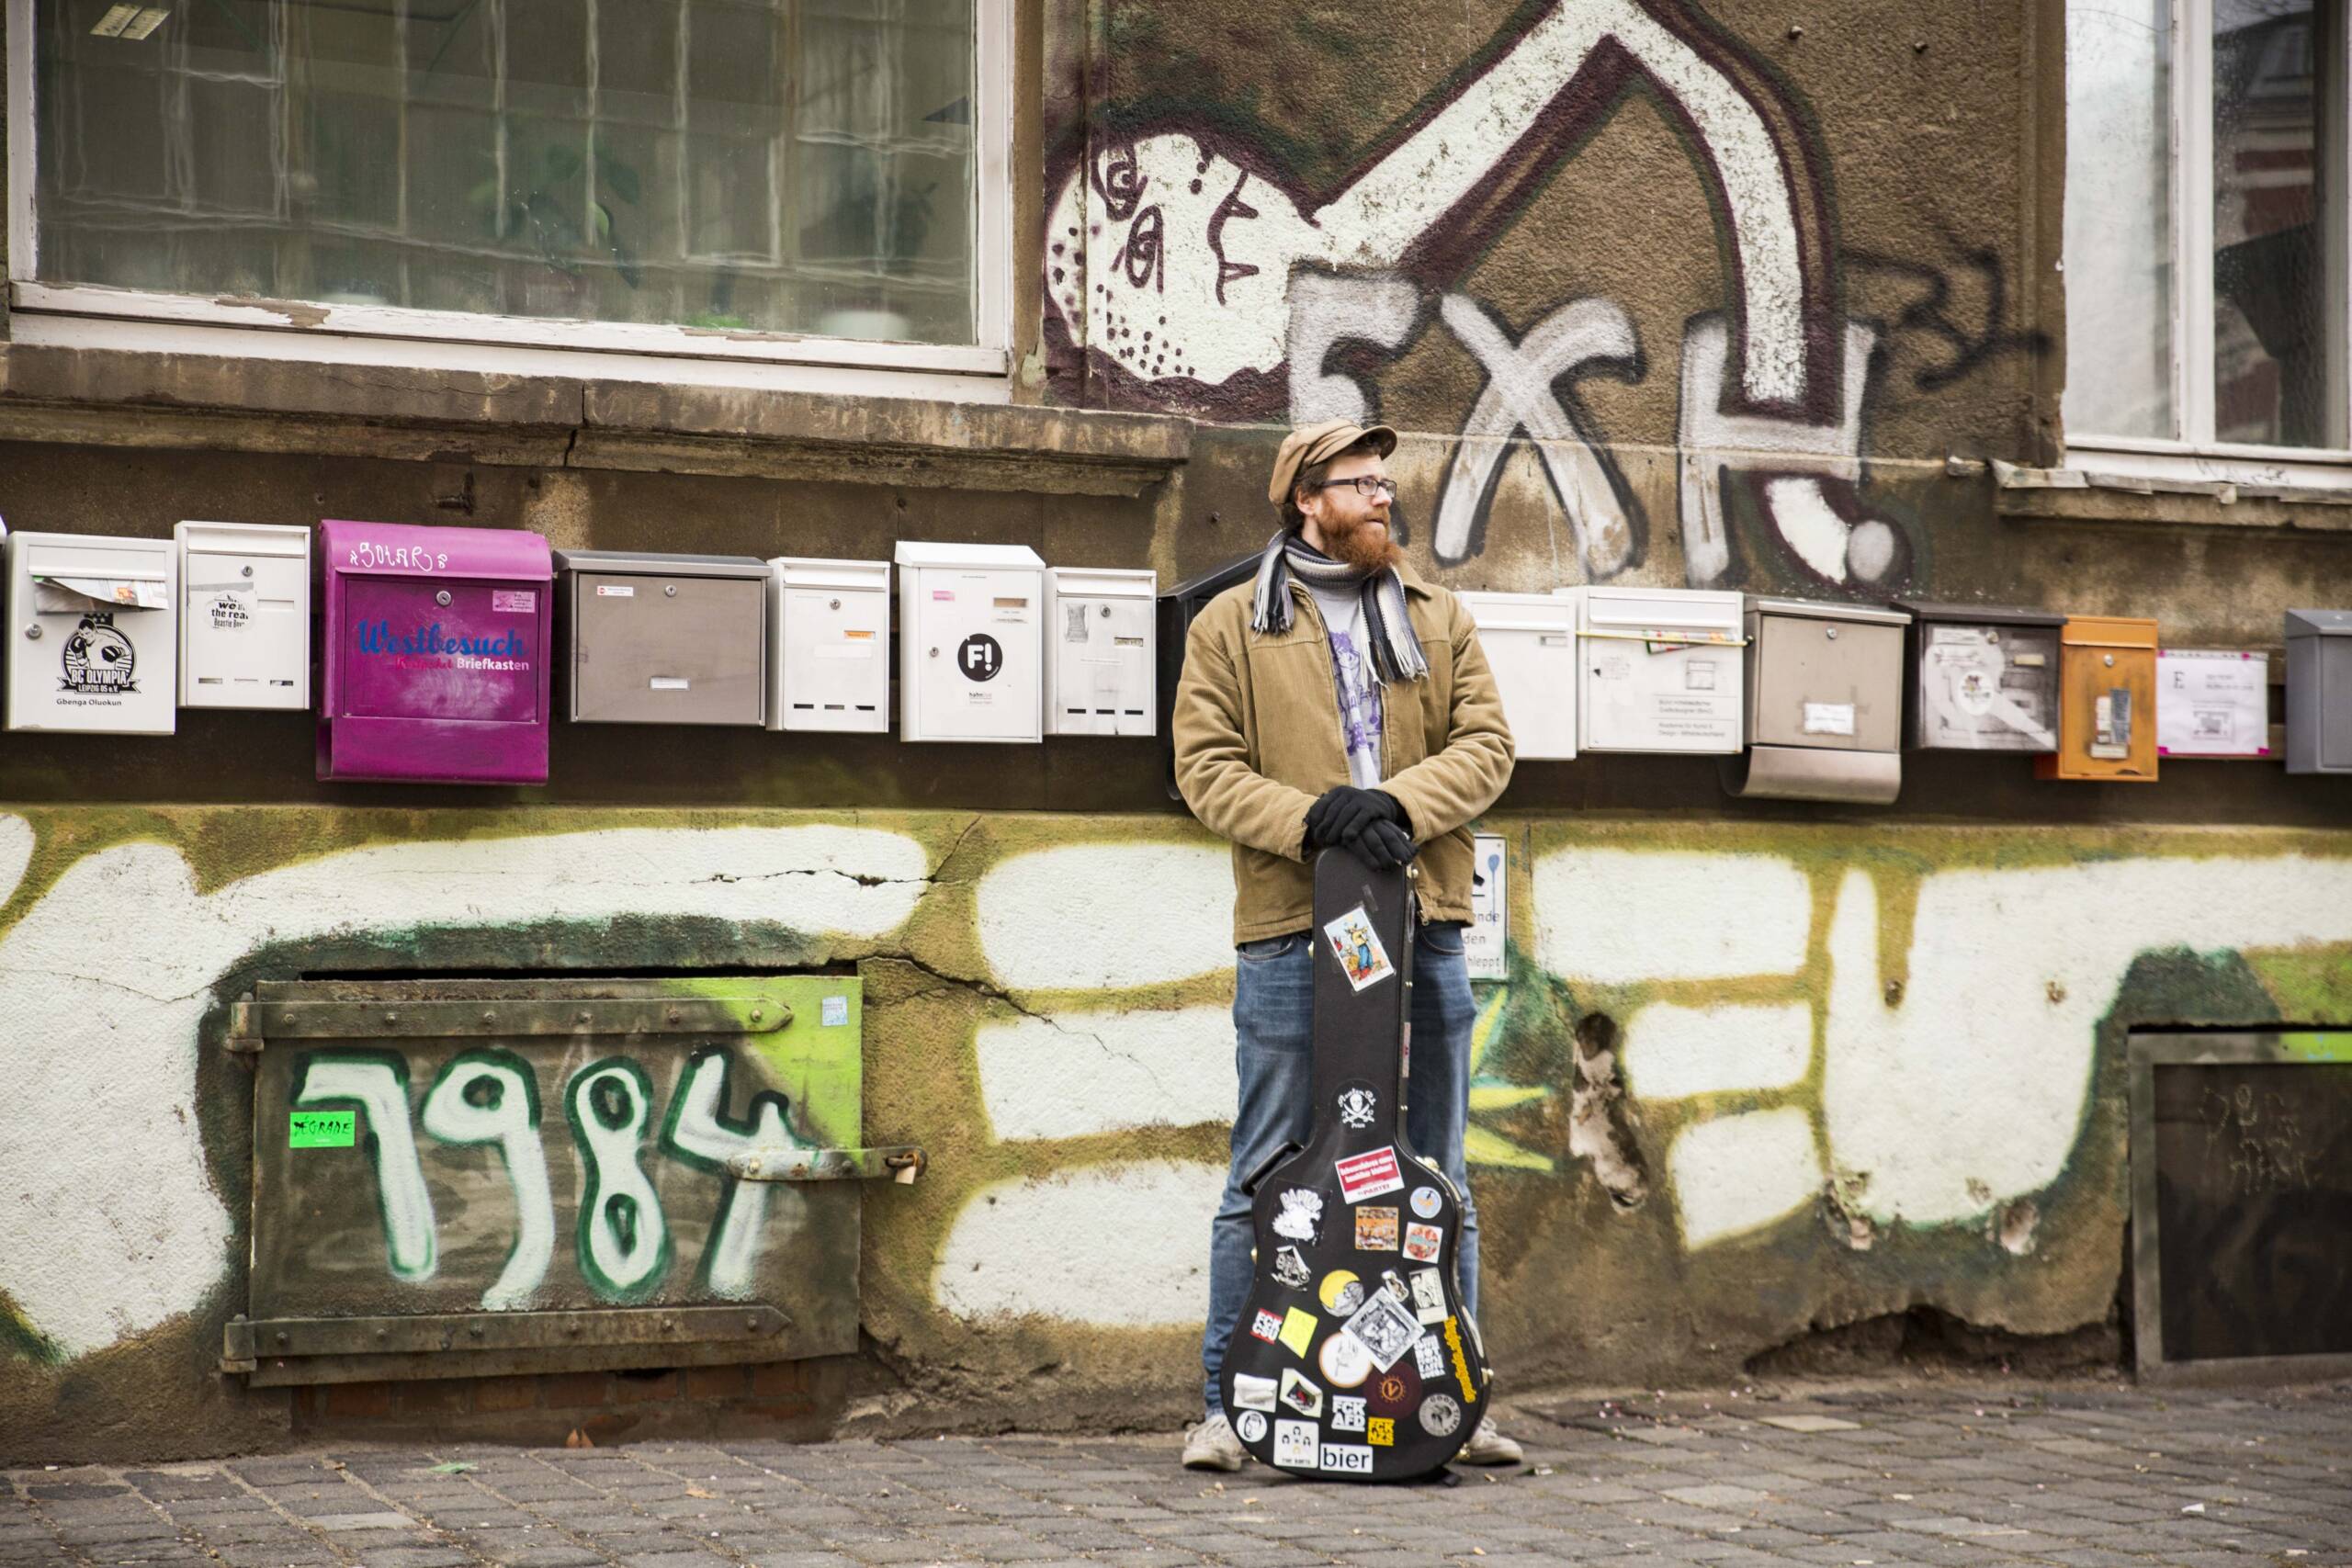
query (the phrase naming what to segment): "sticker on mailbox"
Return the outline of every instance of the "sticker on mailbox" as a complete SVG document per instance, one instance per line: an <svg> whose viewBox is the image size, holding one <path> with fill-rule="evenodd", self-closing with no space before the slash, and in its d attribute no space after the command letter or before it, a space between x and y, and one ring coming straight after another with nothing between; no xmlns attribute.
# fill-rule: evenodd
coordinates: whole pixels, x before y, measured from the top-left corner
<svg viewBox="0 0 2352 1568"><path fill-rule="evenodd" d="M493 590L492 593L492 608L494 613L531 614L536 612L536 590Z"/></svg>
<svg viewBox="0 0 2352 1568"><path fill-rule="evenodd" d="M356 1146L356 1112L353 1111L312 1111L297 1110L289 1111L288 1146L295 1149Z"/></svg>
<svg viewBox="0 0 2352 1568"><path fill-rule="evenodd" d="M635 591L634 585L597 584L595 590L595 596L601 598L633 598ZM497 608L505 608L503 604Z"/></svg>

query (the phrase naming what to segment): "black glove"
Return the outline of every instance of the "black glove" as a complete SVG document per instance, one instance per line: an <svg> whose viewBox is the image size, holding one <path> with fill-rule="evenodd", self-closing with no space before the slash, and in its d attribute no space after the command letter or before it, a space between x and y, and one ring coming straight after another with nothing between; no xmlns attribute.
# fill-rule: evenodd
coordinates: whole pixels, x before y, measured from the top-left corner
<svg viewBox="0 0 2352 1568"><path fill-rule="evenodd" d="M1339 785L1314 801L1306 817L1306 841L1310 848L1343 843L1362 832L1374 821L1402 823L1405 815L1397 801L1382 791Z"/></svg>
<svg viewBox="0 0 2352 1568"><path fill-rule="evenodd" d="M1362 830L1343 840L1344 847L1367 868L1375 871L1392 871L1403 866L1416 855L1418 847L1401 828L1387 820L1373 820Z"/></svg>

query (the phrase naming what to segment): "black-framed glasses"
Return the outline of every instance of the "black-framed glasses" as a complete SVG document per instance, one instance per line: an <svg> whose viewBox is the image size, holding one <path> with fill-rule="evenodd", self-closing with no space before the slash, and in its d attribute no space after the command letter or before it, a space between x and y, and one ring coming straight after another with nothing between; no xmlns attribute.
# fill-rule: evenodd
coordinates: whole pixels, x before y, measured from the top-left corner
<svg viewBox="0 0 2352 1568"><path fill-rule="evenodd" d="M1383 477L1357 476L1352 478L1323 479L1308 488L1320 490L1348 486L1365 497L1382 497L1393 502L1398 494L1398 486L1394 479Z"/></svg>

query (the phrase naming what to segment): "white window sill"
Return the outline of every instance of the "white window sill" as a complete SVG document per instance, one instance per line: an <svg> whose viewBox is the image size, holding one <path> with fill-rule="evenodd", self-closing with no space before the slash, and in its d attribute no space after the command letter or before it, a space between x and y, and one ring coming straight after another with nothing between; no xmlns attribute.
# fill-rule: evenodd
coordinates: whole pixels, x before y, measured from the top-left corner
<svg viewBox="0 0 2352 1568"><path fill-rule="evenodd" d="M2327 491L2352 489L2352 451L2225 445L2194 447L2177 443L2101 437L2067 442L2062 472L2081 471L2119 479L2228 485L2256 494L2281 490Z"/></svg>

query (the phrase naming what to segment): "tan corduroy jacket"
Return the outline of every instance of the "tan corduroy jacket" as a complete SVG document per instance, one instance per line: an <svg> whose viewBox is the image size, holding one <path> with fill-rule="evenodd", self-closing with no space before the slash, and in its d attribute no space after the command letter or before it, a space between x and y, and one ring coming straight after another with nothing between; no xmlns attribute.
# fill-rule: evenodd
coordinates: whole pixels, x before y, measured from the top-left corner
<svg viewBox="0 0 2352 1568"><path fill-rule="evenodd" d="M1304 843L1306 809L1327 790L1351 783L1326 632L1314 597L1294 580L1295 609L1288 633L1261 636L1250 626L1254 583L1244 582L1214 599L1191 626L1171 724L1177 781L1187 803L1203 824L1233 842L1236 944L1306 929L1312 924L1312 875ZM1474 856L1469 824L1500 795L1510 774L1515 751L1496 685L1468 613L1453 593L1400 567L1410 618L1430 669L1428 680L1383 686L1383 790L1403 805L1420 849L1418 891L1426 920L1468 921Z"/></svg>

